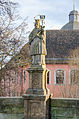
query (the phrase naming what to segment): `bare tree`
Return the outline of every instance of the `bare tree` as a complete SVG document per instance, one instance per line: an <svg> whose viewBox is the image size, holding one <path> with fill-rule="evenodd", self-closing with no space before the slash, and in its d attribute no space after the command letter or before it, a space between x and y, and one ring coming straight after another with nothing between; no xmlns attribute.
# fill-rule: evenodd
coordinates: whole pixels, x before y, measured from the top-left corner
<svg viewBox="0 0 79 119"><path fill-rule="evenodd" d="M11 68L9 68L10 70L9 69L8 71L8 66L11 67L11 65L13 66L15 62L16 64L17 54L20 50L24 44L26 41L27 43L27 35L28 31L27 30L28 26L27 22L27 18L24 19L19 16L17 11L18 5L18 3L11 2L10 0L0 0L0 94L1 94L6 91L5 90L5 89L7 85L7 90L9 86L9 88L10 89L10 86L9 85L5 84L5 80L7 80L8 78L9 83L7 84L9 84L12 79L12 74L10 73ZM8 65L6 67L6 65L11 58L12 58L11 64ZM15 73L13 72L18 72L17 68L16 68L11 72ZM16 84L17 83L13 84L16 85ZM9 91L10 94L10 90L9 89ZM3 79L3 84L2 82ZM5 78L6 76L6 79Z"/></svg>
<svg viewBox="0 0 79 119"><path fill-rule="evenodd" d="M16 12L17 4L6 0L0 0L0 12L1 10L0 21L1 21L0 24L0 65L1 69L4 65L5 66L6 63L8 59L9 59L16 54L19 50L24 44L24 41L26 37L27 31L27 22L25 18L22 22L21 20Z"/></svg>

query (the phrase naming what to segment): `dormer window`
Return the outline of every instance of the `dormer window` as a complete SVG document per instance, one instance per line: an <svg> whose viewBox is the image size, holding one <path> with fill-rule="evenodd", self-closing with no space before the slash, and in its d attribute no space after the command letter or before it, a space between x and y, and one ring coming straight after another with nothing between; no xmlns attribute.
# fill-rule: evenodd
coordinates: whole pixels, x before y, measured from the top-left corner
<svg viewBox="0 0 79 119"><path fill-rule="evenodd" d="M70 12L69 16L69 20L70 22L73 21L74 23L74 21L78 22L78 17L79 15L77 11L75 10L74 10Z"/></svg>

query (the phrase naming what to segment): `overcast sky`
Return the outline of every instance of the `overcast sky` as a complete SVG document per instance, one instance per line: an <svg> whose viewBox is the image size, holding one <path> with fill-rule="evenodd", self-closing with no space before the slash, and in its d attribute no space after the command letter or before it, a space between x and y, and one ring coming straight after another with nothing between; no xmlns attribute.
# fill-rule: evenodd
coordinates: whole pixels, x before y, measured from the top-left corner
<svg viewBox="0 0 79 119"><path fill-rule="evenodd" d="M62 27L63 25L69 21L69 17L68 16L70 11L73 10L73 0L12 0L19 3L19 10L20 14L24 17L27 17L28 15L28 19L29 29L32 29L34 24L34 17L39 14L42 14L46 16L45 20L46 18L45 26L46 24L46 29L58 29ZM79 11L79 0L75 0L75 9Z"/></svg>

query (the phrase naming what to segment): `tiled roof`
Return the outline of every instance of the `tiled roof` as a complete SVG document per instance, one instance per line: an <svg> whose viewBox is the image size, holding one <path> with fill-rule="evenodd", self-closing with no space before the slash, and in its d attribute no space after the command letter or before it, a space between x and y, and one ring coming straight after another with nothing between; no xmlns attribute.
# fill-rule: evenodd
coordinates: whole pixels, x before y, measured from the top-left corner
<svg viewBox="0 0 79 119"><path fill-rule="evenodd" d="M50 58L71 58L74 57L72 58L76 57L79 58L79 31L74 31L76 30L71 31L67 30L68 31L58 30L47 30L46 33L46 38L47 52L47 56L45 57Z"/></svg>

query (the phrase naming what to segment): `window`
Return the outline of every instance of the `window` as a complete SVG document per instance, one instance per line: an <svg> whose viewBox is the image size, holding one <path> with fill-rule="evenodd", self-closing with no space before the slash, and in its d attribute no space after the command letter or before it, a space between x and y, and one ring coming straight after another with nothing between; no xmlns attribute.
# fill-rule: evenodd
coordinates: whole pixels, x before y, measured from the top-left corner
<svg viewBox="0 0 79 119"><path fill-rule="evenodd" d="M22 82L22 72L20 72L20 85Z"/></svg>
<svg viewBox="0 0 79 119"><path fill-rule="evenodd" d="M14 90L12 90L12 96L14 96Z"/></svg>
<svg viewBox="0 0 79 119"><path fill-rule="evenodd" d="M22 96L22 92L20 92L20 96Z"/></svg>
<svg viewBox="0 0 79 119"><path fill-rule="evenodd" d="M65 71L62 69L59 69L55 70L55 78L54 76L55 80L55 84L64 84L65 82Z"/></svg>
<svg viewBox="0 0 79 119"><path fill-rule="evenodd" d="M79 70L77 69L72 69L70 72L70 84L74 84L78 83L79 77Z"/></svg>
<svg viewBox="0 0 79 119"><path fill-rule="evenodd" d="M18 71L17 73L17 85L18 83Z"/></svg>
<svg viewBox="0 0 79 119"><path fill-rule="evenodd" d="M25 85L26 77L26 72L24 70L24 83Z"/></svg>
<svg viewBox="0 0 79 119"><path fill-rule="evenodd" d="M16 71L14 71L14 78L16 82Z"/></svg>
<svg viewBox="0 0 79 119"><path fill-rule="evenodd" d="M17 95L18 97L18 93L17 91Z"/></svg>
<svg viewBox="0 0 79 119"><path fill-rule="evenodd" d="M15 91L14 92L14 96L16 96Z"/></svg>
<svg viewBox="0 0 79 119"><path fill-rule="evenodd" d="M49 84L50 86L51 82L51 71L48 71L47 76L47 84Z"/></svg>

